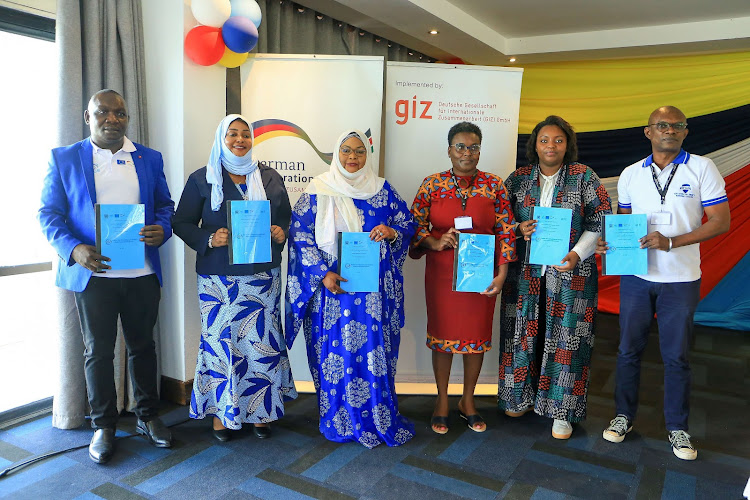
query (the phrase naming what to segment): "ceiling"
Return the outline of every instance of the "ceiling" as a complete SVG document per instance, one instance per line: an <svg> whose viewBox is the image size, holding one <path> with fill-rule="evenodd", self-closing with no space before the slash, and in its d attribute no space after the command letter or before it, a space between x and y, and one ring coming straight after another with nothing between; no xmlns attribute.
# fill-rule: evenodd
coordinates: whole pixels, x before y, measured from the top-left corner
<svg viewBox="0 0 750 500"><path fill-rule="evenodd" d="M443 61L459 58L468 63L488 65L509 65L510 56L516 58L515 64L555 61L750 50L750 0L454 0L294 0L299 4L406 46ZM438 35L429 35L429 29L438 29Z"/></svg>

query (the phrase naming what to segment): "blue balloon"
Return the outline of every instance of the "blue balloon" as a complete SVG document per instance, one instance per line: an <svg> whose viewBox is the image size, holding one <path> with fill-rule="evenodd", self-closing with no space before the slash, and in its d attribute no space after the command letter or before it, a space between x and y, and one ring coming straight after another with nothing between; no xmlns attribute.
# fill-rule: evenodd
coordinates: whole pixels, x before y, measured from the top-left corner
<svg viewBox="0 0 750 500"><path fill-rule="evenodd" d="M243 53L248 52L254 48L258 40L258 34L256 26L248 18L240 16L232 16L222 25L222 37L225 44L231 51L238 53Z"/></svg>
<svg viewBox="0 0 750 500"><path fill-rule="evenodd" d="M241 16L250 19L257 28L259 28L262 20L262 13L258 3L254 0L230 0L231 6L231 16Z"/></svg>

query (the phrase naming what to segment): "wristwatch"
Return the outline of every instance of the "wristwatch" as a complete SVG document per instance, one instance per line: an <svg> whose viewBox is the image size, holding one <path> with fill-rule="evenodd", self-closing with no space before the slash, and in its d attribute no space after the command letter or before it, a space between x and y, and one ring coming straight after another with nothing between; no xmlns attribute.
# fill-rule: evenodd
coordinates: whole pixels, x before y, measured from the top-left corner
<svg viewBox="0 0 750 500"><path fill-rule="evenodd" d="M215 233L213 233L209 236L208 243L208 247L210 248L214 248L212 243L215 235Z"/></svg>

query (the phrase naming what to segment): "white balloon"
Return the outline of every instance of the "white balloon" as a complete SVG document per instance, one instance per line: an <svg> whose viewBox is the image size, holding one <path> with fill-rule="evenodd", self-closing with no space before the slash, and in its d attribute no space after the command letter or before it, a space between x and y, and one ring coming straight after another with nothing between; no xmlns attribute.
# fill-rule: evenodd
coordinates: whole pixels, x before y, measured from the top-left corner
<svg viewBox="0 0 750 500"><path fill-rule="evenodd" d="M191 7L193 15L198 22L204 25L219 28L227 21L231 15L232 7L229 0L192 0Z"/></svg>
<svg viewBox="0 0 750 500"><path fill-rule="evenodd" d="M259 4L254 0L231 0L231 16L240 16L248 18L257 28L260 26L262 18L262 14Z"/></svg>

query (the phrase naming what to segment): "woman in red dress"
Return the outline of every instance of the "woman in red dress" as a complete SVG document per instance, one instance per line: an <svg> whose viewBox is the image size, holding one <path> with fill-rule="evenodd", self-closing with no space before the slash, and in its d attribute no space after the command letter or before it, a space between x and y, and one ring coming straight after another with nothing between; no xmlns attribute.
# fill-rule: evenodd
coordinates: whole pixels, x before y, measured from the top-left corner
<svg viewBox="0 0 750 500"><path fill-rule="evenodd" d="M437 399L431 422L433 431L444 435L448 430L449 405L447 391L453 354L463 354L464 378L463 395L458 404L459 414L474 432L486 431L486 424L476 410L474 399L474 390L481 368L485 352L491 349L492 323L496 300L505 279L508 262L516 260L513 216L501 177L478 170L482 135L478 126L468 122L462 122L453 126L448 133L448 155L452 163L452 169L425 177L414 200L412 212L419 227L411 245L410 256L417 259L426 254L425 289L427 312L427 345L432 351L432 361L438 392ZM496 235L495 263L497 272L483 293L452 292L454 249L458 245L458 232Z"/></svg>

